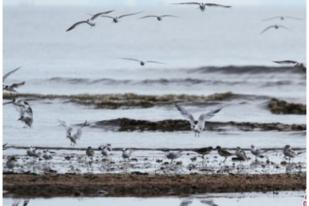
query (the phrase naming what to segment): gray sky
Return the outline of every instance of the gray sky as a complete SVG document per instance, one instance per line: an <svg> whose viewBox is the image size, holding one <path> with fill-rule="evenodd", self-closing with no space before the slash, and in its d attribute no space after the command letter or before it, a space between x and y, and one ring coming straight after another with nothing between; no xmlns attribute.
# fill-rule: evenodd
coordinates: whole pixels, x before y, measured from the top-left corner
<svg viewBox="0 0 309 206"><path fill-rule="evenodd" d="M178 0L180 1L174 0L4 0L4 5L87 5L91 6L102 5L108 5L112 6L115 5L138 6L144 6L161 5L168 4L174 2L185 2L188 0ZM225 4L238 5L242 4L243 5L267 5L271 4L278 5L305 5L307 0L215 0L210 2L213 2Z"/></svg>

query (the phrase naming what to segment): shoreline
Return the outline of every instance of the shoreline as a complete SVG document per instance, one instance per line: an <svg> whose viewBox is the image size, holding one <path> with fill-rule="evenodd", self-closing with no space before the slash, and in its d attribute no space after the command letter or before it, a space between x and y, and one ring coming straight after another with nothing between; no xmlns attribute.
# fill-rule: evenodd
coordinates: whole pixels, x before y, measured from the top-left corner
<svg viewBox="0 0 309 206"><path fill-rule="evenodd" d="M179 196L193 194L213 193L234 192L252 192L289 191L306 190L306 173L296 174L279 174L239 175L201 175L197 174L185 175L146 175L142 173L136 174L87 174L83 175L71 174L38 175L28 174L3 174L3 183L4 197L14 196L15 197L52 197L75 196L111 196L109 197L122 196L152 197L163 196Z"/></svg>

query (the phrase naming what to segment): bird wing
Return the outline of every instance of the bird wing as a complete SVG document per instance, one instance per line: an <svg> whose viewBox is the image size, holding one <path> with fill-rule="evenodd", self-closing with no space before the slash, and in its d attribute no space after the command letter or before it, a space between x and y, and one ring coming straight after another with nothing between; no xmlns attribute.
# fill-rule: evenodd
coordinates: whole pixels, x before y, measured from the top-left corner
<svg viewBox="0 0 309 206"><path fill-rule="evenodd" d="M198 121L200 122L204 122L209 119L213 117L214 116L216 116L214 115L222 110L222 108L218 108L220 109L216 109L204 114L201 114L199 117Z"/></svg>
<svg viewBox="0 0 309 206"><path fill-rule="evenodd" d="M279 25L278 24L279 28L283 28L287 30L289 30L289 28L283 25Z"/></svg>
<svg viewBox="0 0 309 206"><path fill-rule="evenodd" d="M287 18L297 20L302 20L302 18L295 17L291 16L285 16L285 18Z"/></svg>
<svg viewBox="0 0 309 206"><path fill-rule="evenodd" d="M114 11L115 10L107 10L109 11L100 12L93 15L92 16L90 19L93 21L94 20L98 17L105 14L108 14Z"/></svg>
<svg viewBox="0 0 309 206"><path fill-rule="evenodd" d="M149 63L160 64L165 64L165 63L157 61L149 60L145 61Z"/></svg>
<svg viewBox="0 0 309 206"><path fill-rule="evenodd" d="M263 30L262 31L260 34L262 34L268 30L275 27L275 25L271 25L267 27Z"/></svg>
<svg viewBox="0 0 309 206"><path fill-rule="evenodd" d="M174 4L187 5L200 5L200 3L198 2L182 2L180 3L172 3Z"/></svg>
<svg viewBox="0 0 309 206"><path fill-rule="evenodd" d="M179 16L171 15L162 15L159 17L163 17L161 18L166 17L177 17Z"/></svg>
<svg viewBox="0 0 309 206"><path fill-rule="evenodd" d="M140 62L142 61L134 58L120 58L122 59L131 61Z"/></svg>
<svg viewBox="0 0 309 206"><path fill-rule="evenodd" d="M267 21L279 18L282 16L272 16L274 17L270 17L262 20L263 21Z"/></svg>
<svg viewBox="0 0 309 206"><path fill-rule="evenodd" d="M13 89L14 89L19 87L25 84L25 81L18 83L14 83L9 86Z"/></svg>
<svg viewBox="0 0 309 206"><path fill-rule="evenodd" d="M153 15L147 15L142 17L139 19L151 18L154 17L152 18L157 18L159 16Z"/></svg>
<svg viewBox="0 0 309 206"><path fill-rule="evenodd" d="M84 20L82 21L80 21L75 23L65 31L67 32L73 30L75 27L81 24L85 24L83 23L89 24L88 21Z"/></svg>
<svg viewBox="0 0 309 206"><path fill-rule="evenodd" d="M292 60L282 60L280 61L273 61L274 63L281 64L296 64L299 62Z"/></svg>
<svg viewBox="0 0 309 206"><path fill-rule="evenodd" d="M231 6L227 5L218 4L214 3L207 3L204 5L211 7L220 7L227 8L231 8Z"/></svg>
<svg viewBox="0 0 309 206"><path fill-rule="evenodd" d="M21 68L22 67L18 67L12 70L13 71L7 72L5 75L4 73L3 79L3 83L7 77L8 79L8 75L9 76Z"/></svg>
<svg viewBox="0 0 309 206"><path fill-rule="evenodd" d="M134 12L136 13L132 13L121 15L118 17L119 19L125 17L139 14L140 13L142 12Z"/></svg>
<svg viewBox="0 0 309 206"><path fill-rule="evenodd" d="M79 139L81 137L82 133L82 127L79 127L76 132L73 136L75 139Z"/></svg>
<svg viewBox="0 0 309 206"><path fill-rule="evenodd" d="M183 116L189 120L191 125L195 125L194 124L195 121L193 116L189 112L179 105L177 104L175 104L175 105L177 109Z"/></svg>

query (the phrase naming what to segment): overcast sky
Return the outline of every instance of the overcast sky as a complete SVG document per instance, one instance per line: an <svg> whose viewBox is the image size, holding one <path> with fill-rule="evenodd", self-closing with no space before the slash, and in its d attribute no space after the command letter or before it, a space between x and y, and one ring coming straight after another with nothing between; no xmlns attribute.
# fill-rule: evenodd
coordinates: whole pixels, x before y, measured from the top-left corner
<svg viewBox="0 0 309 206"><path fill-rule="evenodd" d="M180 1L174 0L4 0L4 5L87 5L91 6L102 5L108 5L112 6L113 5L140 6L161 5L168 4L174 2L186 2L186 0L178 0ZM267 5L271 4L280 5L306 5L306 0L216 0L212 1L211 2L219 3L223 4L240 5L238 4L247 5Z"/></svg>

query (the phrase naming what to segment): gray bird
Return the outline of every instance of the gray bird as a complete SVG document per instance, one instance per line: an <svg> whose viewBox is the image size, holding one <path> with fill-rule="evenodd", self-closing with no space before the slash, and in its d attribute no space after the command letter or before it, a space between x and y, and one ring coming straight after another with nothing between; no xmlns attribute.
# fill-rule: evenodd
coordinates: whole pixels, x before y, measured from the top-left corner
<svg viewBox="0 0 309 206"><path fill-rule="evenodd" d="M156 18L158 22L159 21L162 21L163 18L170 17L177 17L177 16L166 14L168 15L147 15L140 18L141 19L152 18Z"/></svg>
<svg viewBox="0 0 309 206"><path fill-rule="evenodd" d="M235 153L237 159L243 161L245 161L249 159L246 154L246 152L239 147L237 147Z"/></svg>
<svg viewBox="0 0 309 206"><path fill-rule="evenodd" d="M75 23L66 30L66 32L73 30L75 28L80 25L85 24L89 25L90 27L94 27L95 25L95 23L90 21L90 19L85 20L79 21Z"/></svg>
<svg viewBox="0 0 309 206"><path fill-rule="evenodd" d="M33 111L30 105L27 101L23 100L16 100L14 98L12 102L16 109L19 113L19 119L17 120L24 122L26 126L30 127L31 129L33 122Z"/></svg>
<svg viewBox="0 0 309 206"><path fill-rule="evenodd" d="M144 66L147 64L145 63L160 64L165 64L163 63L158 61L148 60L141 60L133 58L122 58L120 59L131 61L137 62L141 65L139 66Z"/></svg>
<svg viewBox="0 0 309 206"><path fill-rule="evenodd" d="M203 204L205 204L209 206L218 206L218 204L217 204L212 200L201 200L200 202Z"/></svg>
<svg viewBox="0 0 309 206"><path fill-rule="evenodd" d="M88 126L88 122L86 121L79 127L75 130L75 133L73 132L74 130L73 131L73 126L68 126L65 121L63 121L59 120L60 126L64 127L66 131L66 138L68 138L69 139L72 146L76 145L77 144L77 140L81 138L82 134L82 131L83 127Z"/></svg>
<svg viewBox="0 0 309 206"><path fill-rule="evenodd" d="M191 200L193 199L184 199L180 202L179 206L187 206L191 205L193 201Z"/></svg>
<svg viewBox="0 0 309 206"><path fill-rule="evenodd" d="M86 151L86 155L91 158L94 156L95 152L90 145L89 147L87 147Z"/></svg>
<svg viewBox="0 0 309 206"><path fill-rule="evenodd" d="M184 2L180 3L174 3L172 4L185 5L198 5L200 10L203 11L205 11L206 7L217 7L226 8L230 8L232 7L228 5L224 5L215 3L211 3L197 2Z"/></svg>
<svg viewBox="0 0 309 206"><path fill-rule="evenodd" d="M297 61L293 60L278 60L280 61L276 60L278 61L273 61L274 63L284 65L290 65L296 68L300 68L301 69L305 72L306 72L306 67L304 63L301 63Z"/></svg>
<svg viewBox="0 0 309 206"><path fill-rule="evenodd" d="M253 145L251 145L250 150L251 152L255 157L257 161L257 158L264 158L263 153L265 152L261 150L262 149L257 148Z"/></svg>
<svg viewBox="0 0 309 206"><path fill-rule="evenodd" d="M284 146L283 151L284 157L289 159L289 161L293 158L299 154L301 154L296 152L291 148L291 146L289 145L285 145L285 148Z"/></svg>
<svg viewBox="0 0 309 206"><path fill-rule="evenodd" d="M222 108L211 110L210 112L202 114L199 116L198 120L195 120L192 114L191 114L186 110L184 108L177 104L175 104L176 107L179 112L190 122L191 130L193 130L195 134L195 136L199 136L201 132L205 129L205 122L215 116L215 114L216 114L222 110Z"/></svg>
<svg viewBox="0 0 309 206"><path fill-rule="evenodd" d="M273 16L275 17L271 17L261 20L264 21L268 21L278 19L282 21L290 19L291 20L303 20L301 18L290 16Z"/></svg>
<svg viewBox="0 0 309 206"><path fill-rule="evenodd" d="M129 160L131 156L132 152L133 151L127 148L123 148L122 153L122 158L125 160Z"/></svg>
<svg viewBox="0 0 309 206"><path fill-rule="evenodd" d="M171 163L176 159L177 159L182 155L181 151L176 152L172 151L168 151L170 152L166 153L167 160L168 159L172 160L171 161Z"/></svg>
<svg viewBox="0 0 309 206"><path fill-rule="evenodd" d="M271 29L273 29L277 30L281 28L287 30L289 30L289 28L283 25L275 24L273 25L267 26L266 28L262 30L260 34L262 34L267 31Z"/></svg>
<svg viewBox="0 0 309 206"><path fill-rule="evenodd" d="M112 19L114 23L118 23L120 19L126 17L136 15L142 12L136 12L134 13L125 14L118 16L113 16L105 15L101 15L101 17L110 18Z"/></svg>
<svg viewBox="0 0 309 206"><path fill-rule="evenodd" d="M99 147L99 150L101 150L101 153L104 157L108 157L110 152L112 151L111 144L105 144L107 145L103 145Z"/></svg>
<svg viewBox="0 0 309 206"><path fill-rule="evenodd" d="M219 146L216 147L216 148L218 152L219 155L225 158L223 162L225 162L226 161L228 157L232 156L233 154L228 151L229 150L224 149Z"/></svg>
<svg viewBox="0 0 309 206"><path fill-rule="evenodd" d="M38 153L36 148L31 146L26 152L27 154L27 156L34 158L39 158L41 154L39 152Z"/></svg>
<svg viewBox="0 0 309 206"><path fill-rule="evenodd" d="M93 15L92 14L90 20L93 21L97 18L103 15L105 15L113 12L115 10L109 10L107 11L99 12Z"/></svg>
<svg viewBox="0 0 309 206"><path fill-rule="evenodd" d="M17 158L14 156L9 156L7 162L6 163L6 167L9 169L14 170L14 169L17 164Z"/></svg>

